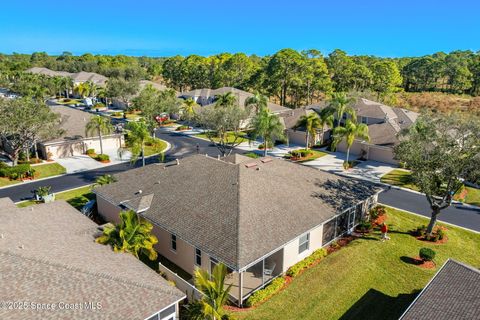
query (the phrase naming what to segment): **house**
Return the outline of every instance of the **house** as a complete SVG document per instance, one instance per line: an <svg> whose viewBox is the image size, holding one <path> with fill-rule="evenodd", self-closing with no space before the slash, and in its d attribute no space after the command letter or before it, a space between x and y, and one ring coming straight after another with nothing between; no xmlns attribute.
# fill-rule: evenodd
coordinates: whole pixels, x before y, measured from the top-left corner
<svg viewBox="0 0 480 320"><path fill-rule="evenodd" d="M196 103L202 107L208 107L214 105L217 96L230 92L234 94L237 98L239 106L243 107L247 98L254 96L253 94L242 90L231 87L223 87L216 89L197 89L186 92L181 93L178 98L187 99L193 99ZM277 114L290 110L290 109L279 105L274 103L268 102L267 106L272 113Z"/></svg>
<svg viewBox="0 0 480 320"><path fill-rule="evenodd" d="M350 154L355 155L363 159L372 160L392 164L398 164L398 160L394 159L393 147L399 143L398 135L401 130L408 128L415 122L419 115L418 113L405 109L387 106L383 104L362 98L359 98L353 106L356 113L357 121L368 125L369 131L370 141L365 141L360 139L356 139L350 149ZM347 152L347 147L344 141L337 146L337 150L341 152ZM307 107L319 111L327 105L323 104L321 105L314 105ZM345 116L342 122L347 118Z"/></svg>
<svg viewBox="0 0 480 320"><path fill-rule="evenodd" d="M89 72L82 71L77 73L72 73L64 71L57 71L51 70L47 68L41 67L34 67L26 70L27 73L40 74L48 76L52 76L67 77L73 79L74 86L88 81L102 87L106 85L108 78L104 76L97 73Z"/></svg>
<svg viewBox="0 0 480 320"><path fill-rule="evenodd" d="M449 259L434 276L400 318L402 320L438 319L461 320L476 320L480 319L480 270L457 261Z"/></svg>
<svg viewBox="0 0 480 320"><path fill-rule="evenodd" d="M160 254L191 275L199 267L211 271L214 265L222 261L228 268L227 284L232 284L231 300L240 305L255 291L263 287L290 267L320 248L349 232L363 219L371 207L375 205L380 188L370 183L348 179L325 172L278 159L268 158L253 159L235 154L222 160L202 155L196 155L184 158L173 164L160 164L131 170L115 175L117 182L95 189L99 214L108 221L118 222L120 210L132 209L154 225L153 231L159 239L156 249Z"/></svg>
<svg viewBox="0 0 480 320"><path fill-rule="evenodd" d="M0 272L1 283L0 300L18 304L13 309L0 308L0 318L13 320L28 319L108 319L171 320L178 319L179 302L185 298L185 294L174 287L153 270L128 253L115 253L111 247L95 243L95 237L101 234L99 226L65 202L59 201L22 208L17 208L9 198L1 198L0 203Z"/></svg>
<svg viewBox="0 0 480 320"><path fill-rule="evenodd" d="M303 116L307 116L311 114L316 112L313 108L309 107L300 107L302 108L293 109L283 112L279 114L281 120L285 128L285 133L287 136L289 144L306 145L307 133L305 127L297 127L298 123ZM314 136L310 136L310 145L314 145L318 143L322 143L329 138L330 134L328 127L324 126L322 129L316 130L317 132Z"/></svg>
<svg viewBox="0 0 480 320"><path fill-rule="evenodd" d="M159 83L147 80L140 80L139 83L139 90L137 94L132 97L132 99L138 95L147 85L150 85L154 88L159 91L162 91L168 89L167 87ZM111 101L111 105L115 108L125 110L129 107L128 106L125 102L120 99L114 97Z"/></svg>
<svg viewBox="0 0 480 320"><path fill-rule="evenodd" d="M100 142L98 136L86 137L85 129L87 124L94 115L71 107L60 105L54 105L50 107L52 111L60 115L61 119L61 126L64 131L62 135L52 140L44 141L38 143L38 149L42 157L46 159L55 159L68 157L83 154L89 149L93 149L100 154ZM102 135L103 150L115 150L115 153L124 143L124 138L122 134Z"/></svg>

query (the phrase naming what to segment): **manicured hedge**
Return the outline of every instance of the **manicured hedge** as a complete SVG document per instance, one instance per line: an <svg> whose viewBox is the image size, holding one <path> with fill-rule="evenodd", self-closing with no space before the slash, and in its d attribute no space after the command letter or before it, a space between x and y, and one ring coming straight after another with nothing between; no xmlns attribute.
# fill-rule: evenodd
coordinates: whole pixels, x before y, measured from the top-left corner
<svg viewBox="0 0 480 320"><path fill-rule="evenodd" d="M31 167L29 163L24 163L26 164L20 164L16 166L12 167L6 166L1 166L0 169L0 177L6 177L12 180L14 180L24 178L33 175L34 171Z"/></svg>
<svg viewBox="0 0 480 320"><path fill-rule="evenodd" d="M313 154L310 150L302 149L298 149L300 150L294 150L290 151L290 154L294 157L298 157L303 158L309 156Z"/></svg>
<svg viewBox="0 0 480 320"><path fill-rule="evenodd" d="M96 160L99 161L109 161L110 159L109 160L109 155L105 154L99 154L96 156Z"/></svg>
<svg viewBox="0 0 480 320"><path fill-rule="evenodd" d="M87 149L86 152L87 155L91 155L95 154L95 151L92 147L91 149Z"/></svg>
<svg viewBox="0 0 480 320"><path fill-rule="evenodd" d="M419 255L422 260L427 261L431 261L435 258L436 254L437 253L433 250L429 248L421 248L419 252Z"/></svg>
<svg viewBox="0 0 480 320"><path fill-rule="evenodd" d="M322 248L321 248L312 253L312 254L288 269L286 274L291 277L295 277L296 276L303 270L307 268L312 264L318 260L320 260L325 257L327 253L326 249Z"/></svg>
<svg viewBox="0 0 480 320"><path fill-rule="evenodd" d="M254 293L248 298L246 303L247 307L251 307L256 305L264 301L274 294L278 292L284 286L285 282L285 278L281 277L274 279L268 286L263 289L259 290Z"/></svg>

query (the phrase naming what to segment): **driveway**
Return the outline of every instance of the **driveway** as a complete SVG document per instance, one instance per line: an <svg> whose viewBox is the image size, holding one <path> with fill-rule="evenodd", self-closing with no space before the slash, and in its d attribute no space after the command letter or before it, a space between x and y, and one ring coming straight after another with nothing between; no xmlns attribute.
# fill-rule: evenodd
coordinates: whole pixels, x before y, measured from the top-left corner
<svg viewBox="0 0 480 320"><path fill-rule="evenodd" d="M127 151L122 156L122 158L120 158L116 149L104 149L105 154L109 155L110 159L110 163L102 163L93 159L86 155L80 155L58 159L56 161L61 165L65 167L67 173L74 173L84 171L97 169L112 165L118 164L130 161L131 153Z"/></svg>
<svg viewBox="0 0 480 320"><path fill-rule="evenodd" d="M322 170L337 174L361 179L365 179L376 183L380 182L380 177L398 167L397 166L371 160L363 161L349 170L343 170L343 164L346 158L346 154L339 152L329 152L326 156L310 161L302 163L305 165L313 167ZM321 151L328 152L324 150L323 150Z"/></svg>

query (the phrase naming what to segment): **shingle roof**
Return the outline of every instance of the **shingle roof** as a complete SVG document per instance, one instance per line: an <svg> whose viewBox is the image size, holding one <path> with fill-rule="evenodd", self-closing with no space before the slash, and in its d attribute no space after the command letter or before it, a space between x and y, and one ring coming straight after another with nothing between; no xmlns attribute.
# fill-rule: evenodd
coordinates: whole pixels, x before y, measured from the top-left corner
<svg viewBox="0 0 480 320"><path fill-rule="evenodd" d="M85 128L87 124L93 116L92 114L79 110L69 107L61 105L54 105L49 108L54 112L60 115L61 119L61 127L65 132L59 137L48 141L47 143L57 142L69 140L74 140L81 139L85 137Z"/></svg>
<svg viewBox="0 0 480 320"><path fill-rule="evenodd" d="M335 215L374 194L380 190L371 184L341 177L314 169L281 160L269 158L251 159L234 158L223 161L201 155L197 155L181 159L179 165L154 165L127 171L116 175L118 182L97 188L96 193L116 205L139 196L134 194L140 189L145 194L154 193L150 209L141 214L151 221L237 270L245 266L314 227L318 226Z"/></svg>
<svg viewBox="0 0 480 320"><path fill-rule="evenodd" d="M181 299L185 296L178 290L170 285L158 274L129 254L125 253L115 253L110 247L95 243L94 238L99 232L96 224L62 200L51 203L13 210L0 207L0 232L1 236L0 241L0 301L29 301L39 303L75 303L92 302L101 304L101 310L64 310L60 311L36 310L0 310L1 319L124 319L143 319Z"/></svg>
<svg viewBox="0 0 480 320"><path fill-rule="evenodd" d="M108 78L100 74L91 72L87 72L83 71L76 73L72 73L64 71L57 71L51 70L47 68L41 67L33 67L25 71L27 72L37 74L41 74L49 76L55 76L68 77L77 82L83 82L90 81L98 85L102 86L106 84Z"/></svg>
<svg viewBox="0 0 480 320"><path fill-rule="evenodd" d="M449 259L409 307L401 318L403 320L443 319L456 320L467 320L480 319L480 270L474 268L453 260Z"/></svg>
<svg viewBox="0 0 480 320"><path fill-rule="evenodd" d="M186 92L181 93L179 97L203 97L207 98L212 97L230 92L234 93L237 97L239 105L243 107L247 98L253 96L253 94L242 90L231 87L222 87L217 89L206 89L208 88L201 89L197 89ZM274 103L268 102L268 107L270 111L274 113L278 113L283 112L289 110L289 108L284 107ZM202 106L207 107L213 104Z"/></svg>
<svg viewBox="0 0 480 320"><path fill-rule="evenodd" d="M295 128L295 127L302 116L306 116L310 114L315 112L314 110L303 107L304 108L291 109L285 112L283 112L279 115L281 118L283 122L286 129L291 129Z"/></svg>

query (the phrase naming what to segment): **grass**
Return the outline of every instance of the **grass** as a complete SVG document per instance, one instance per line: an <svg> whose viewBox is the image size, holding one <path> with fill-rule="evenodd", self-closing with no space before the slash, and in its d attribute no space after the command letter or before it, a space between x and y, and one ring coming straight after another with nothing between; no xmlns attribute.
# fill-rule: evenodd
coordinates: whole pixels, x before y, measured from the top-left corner
<svg viewBox="0 0 480 320"><path fill-rule="evenodd" d="M249 141L247 135L248 134L244 132L240 132L237 140L236 143L240 143L247 142ZM235 136L233 132L228 132L227 135L227 139L228 143L232 143L235 139ZM206 133L201 133L194 136L196 137L205 139L210 140ZM218 142L220 141L220 139L216 137L213 137L213 141Z"/></svg>
<svg viewBox="0 0 480 320"><path fill-rule="evenodd" d="M246 152L248 153L244 153L243 155L254 159L262 157L262 156L254 152Z"/></svg>
<svg viewBox="0 0 480 320"><path fill-rule="evenodd" d="M306 319L360 319L364 320L375 319L398 319L412 301L416 293L423 288L449 257L480 268L480 235L460 228L447 226L448 243L438 245L421 242L408 234L408 231L420 225L427 223L427 219L401 211L388 208L387 213L391 240L384 242L378 241L380 234L377 230L370 237L356 240L340 250L328 256L321 262L293 280L288 287L257 308L235 313L238 318L246 320L265 319ZM416 257L421 247L433 248L437 254L435 261L437 267L433 269L424 269L404 261L408 257Z"/></svg>
<svg viewBox="0 0 480 320"><path fill-rule="evenodd" d="M92 192L91 186L88 186L80 188L61 192L55 194L55 200L64 200L74 207L79 210L90 200L94 199L95 195ZM37 204L36 200L30 200L17 204L18 207L25 207Z"/></svg>
<svg viewBox="0 0 480 320"><path fill-rule="evenodd" d="M131 120L137 120L141 118L141 116L137 114L126 114L126 119ZM119 119L123 119L124 118L123 116L123 112L122 114L118 116L116 115L110 115L111 118Z"/></svg>
<svg viewBox="0 0 480 320"><path fill-rule="evenodd" d="M144 153L145 151L145 156L149 156L163 152L167 147L167 143L163 140L156 138L155 141L156 141L156 145L154 146L145 146Z"/></svg>
<svg viewBox="0 0 480 320"><path fill-rule="evenodd" d="M310 155L307 156L299 159L300 160L294 160L295 162L300 163L301 163L314 160L324 156L328 154L327 153L320 151L312 149L309 149Z"/></svg>
<svg viewBox="0 0 480 320"><path fill-rule="evenodd" d="M396 186L407 188L412 190L419 191L419 188L413 183L410 172L405 170L395 169L381 177L381 182L389 184ZM467 194L464 202L468 204L477 205L475 206L480 206L480 189L478 189L466 186Z"/></svg>
<svg viewBox="0 0 480 320"><path fill-rule="evenodd" d="M67 102L62 101L65 99L58 99L56 102L56 103L61 104L67 105L74 104L80 104L83 102L79 99L71 99L69 100L71 101Z"/></svg>
<svg viewBox="0 0 480 320"><path fill-rule="evenodd" d="M64 167L57 163L46 163L48 164L43 164L32 166L32 167L35 171L35 179L38 179L50 177L66 173L66 169ZM16 184L21 183L21 180L11 180L7 178L0 178L0 187L12 185Z"/></svg>

